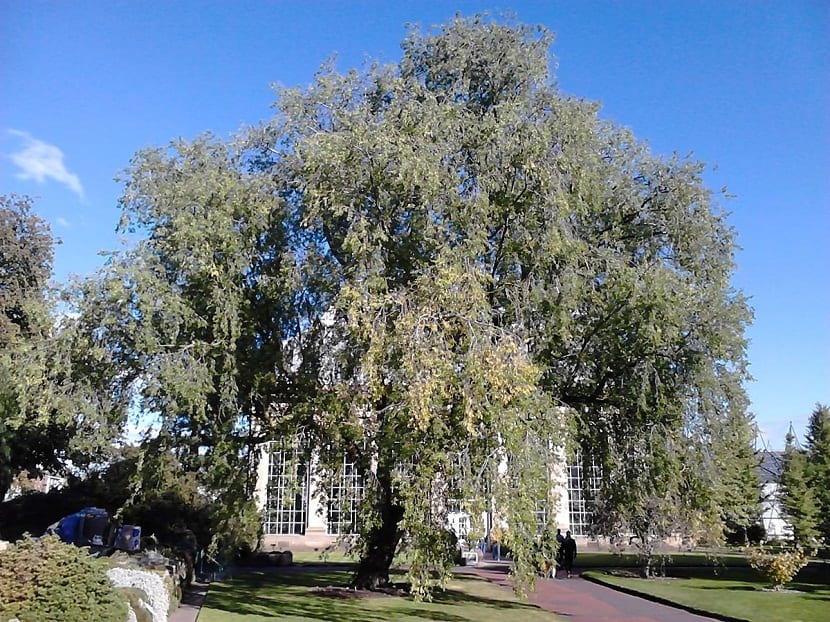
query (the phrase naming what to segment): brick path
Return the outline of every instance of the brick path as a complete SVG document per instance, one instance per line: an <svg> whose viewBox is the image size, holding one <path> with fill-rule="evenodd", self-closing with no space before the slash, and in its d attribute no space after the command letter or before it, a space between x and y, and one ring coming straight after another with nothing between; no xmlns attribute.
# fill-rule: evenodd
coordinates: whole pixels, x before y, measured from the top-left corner
<svg viewBox="0 0 830 622"><path fill-rule="evenodd" d="M529 594L529 602L549 611L556 613L574 622L706 622L715 619L702 616L626 594L588 581L576 576L571 579L537 579L535 591ZM474 567L467 567L458 571L473 573L508 589L513 589L507 573L509 569L508 564L494 562Z"/></svg>

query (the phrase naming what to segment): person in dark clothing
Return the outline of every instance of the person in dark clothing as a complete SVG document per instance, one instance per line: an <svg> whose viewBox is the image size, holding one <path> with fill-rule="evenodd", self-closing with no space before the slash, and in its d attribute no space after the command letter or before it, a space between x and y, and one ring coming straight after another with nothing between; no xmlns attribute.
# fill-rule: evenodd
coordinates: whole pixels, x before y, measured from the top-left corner
<svg viewBox="0 0 830 622"><path fill-rule="evenodd" d="M563 566L562 551L562 545L564 541L564 537L561 532L561 529L557 528L555 538L556 543L555 558L555 563L557 568L561 567Z"/></svg>
<svg viewBox="0 0 830 622"><path fill-rule="evenodd" d="M570 531L567 531L564 539L561 545L561 550L562 564L567 574L568 579L572 576L573 563L577 555L577 547L576 542L572 539Z"/></svg>

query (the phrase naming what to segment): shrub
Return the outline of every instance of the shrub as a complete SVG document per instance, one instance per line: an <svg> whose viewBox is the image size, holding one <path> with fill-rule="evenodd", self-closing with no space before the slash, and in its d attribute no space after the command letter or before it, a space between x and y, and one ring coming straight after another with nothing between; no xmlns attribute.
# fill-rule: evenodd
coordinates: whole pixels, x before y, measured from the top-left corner
<svg viewBox="0 0 830 622"><path fill-rule="evenodd" d="M106 561L91 557L85 549L62 543L55 535L36 539L27 537L0 553L0 622L4 622L16 618L22 622L85 622L96 620L120 622L127 619L127 601L114 587L108 578Z"/></svg>
<svg viewBox="0 0 830 622"><path fill-rule="evenodd" d="M810 557L801 549L782 550L776 553L768 552L761 548L750 551L749 561L751 566L765 576L770 582L774 590L781 590L786 583L790 582L800 569L807 565Z"/></svg>

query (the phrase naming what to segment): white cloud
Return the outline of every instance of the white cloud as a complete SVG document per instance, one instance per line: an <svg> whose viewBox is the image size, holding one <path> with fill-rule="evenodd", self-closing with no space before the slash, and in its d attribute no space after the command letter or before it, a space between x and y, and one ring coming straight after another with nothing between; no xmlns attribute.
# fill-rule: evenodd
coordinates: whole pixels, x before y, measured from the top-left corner
<svg viewBox="0 0 830 622"><path fill-rule="evenodd" d="M61 226L62 227L67 228L71 227L69 221L62 217L58 217L56 220L57 224Z"/></svg>
<svg viewBox="0 0 830 622"><path fill-rule="evenodd" d="M49 178L65 185L82 199L85 194L79 177L67 169L64 163L64 153L57 147L35 138L26 132L17 130L9 130L9 133L22 139L24 148L11 154L11 160L21 169L16 176L21 179L31 179L43 184Z"/></svg>

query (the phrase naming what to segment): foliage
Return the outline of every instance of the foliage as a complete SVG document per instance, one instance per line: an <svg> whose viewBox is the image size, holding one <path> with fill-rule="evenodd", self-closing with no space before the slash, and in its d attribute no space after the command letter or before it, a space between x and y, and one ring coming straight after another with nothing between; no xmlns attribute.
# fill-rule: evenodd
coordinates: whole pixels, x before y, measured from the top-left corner
<svg viewBox="0 0 830 622"><path fill-rule="evenodd" d="M460 501L476 522L487 512L509 532L517 590L533 581L538 505L550 504L550 472L568 432L604 469L601 527L610 535L637 527L650 543L670 532L715 531L724 517L751 515L745 446L750 425L741 383L746 376L743 329L751 316L742 296L730 288L734 237L715 198L702 182L702 163L654 156L626 130L599 119L597 105L562 95L548 71L550 36L545 30L478 17L454 19L435 32L410 31L398 65L371 65L342 74L326 63L310 87L279 90L274 119L227 144L208 136L138 153L124 176L122 231L139 235L135 244L112 256L103 272L77 289L75 329L119 370L120 396L135 393L141 410L159 423L158 436L144 445L148 458L172 453L210 495L221 496L226 509L215 525L220 538L254 515L251 502L259 443L279 437L300 438L324 482L336 474L345 453L364 478L355 587L384 585L398 544L410 547L413 590L424 597L447 579L453 553L441 543L449 504Z"/></svg>
<svg viewBox="0 0 830 622"><path fill-rule="evenodd" d="M148 421L158 421L161 430L145 439L138 486L149 495L162 494L170 480L160 482L156 475L170 471L164 464L174 457L178 472L193 490L197 485L209 498L223 498L214 508L216 546L232 547L239 537L255 538L249 526L257 518L253 502L255 447L273 436L269 410L300 385L289 372L284 378L279 371L290 368L283 358L282 330L291 330L302 317L284 310L297 303L283 283L292 277L290 257L283 257L283 210L269 188L267 176L245 175L241 157L208 136L191 144L178 143L179 154L169 157L164 150L150 150L137 156L125 190L123 228L127 231L148 231L150 235L120 255L115 253L95 279L77 285L72 302L79 313L72 327L77 334L106 352L119 373L119 392L132 396Z"/></svg>
<svg viewBox="0 0 830 622"><path fill-rule="evenodd" d="M767 552L762 547L750 550L750 565L768 579L775 590L780 590L809 562L809 556L800 548L796 548L774 552Z"/></svg>
<svg viewBox="0 0 830 622"><path fill-rule="evenodd" d="M792 526L794 538L797 544L804 546L810 546L820 534L818 527L820 519L820 509L816 496L816 491L811 480L810 466L807 453L798 447L792 434L787 434L783 468L781 476L782 494L782 506L787 517Z"/></svg>
<svg viewBox="0 0 830 622"><path fill-rule="evenodd" d="M185 471L175 457L169 452L148 457L138 454L131 457L130 472L128 485L129 497L119 508L116 516L124 524L141 525L143 537L152 536L159 546L187 550L192 553L209 546L212 540L214 523L218 505L199 490L199 483L194 473Z"/></svg>
<svg viewBox="0 0 830 622"><path fill-rule="evenodd" d="M767 534L766 529L762 523L754 523L748 526L739 525L732 522L727 522L724 535L727 544L732 546L751 545L759 545L766 540Z"/></svg>
<svg viewBox="0 0 830 622"><path fill-rule="evenodd" d="M107 562L90 556L87 550L61 543L55 535L39 539L25 538L0 553L0 619L5 621L15 617L22 622L39 622L46 620L57 622L86 622L90 620L127 620L127 603L118 593L107 578Z"/></svg>
<svg viewBox="0 0 830 622"><path fill-rule="evenodd" d="M30 492L0 504L0 536L8 540L17 540L26 532L38 535L60 519L85 507L100 507L107 510L111 518L123 524L141 525L144 537L153 537L158 546L191 553L210 546L214 533L214 527L224 512L221 501L207 497L199 488L199 483L194 473L184 471L171 454L156 456L151 460L142 460L136 448L127 446L120 450L120 455L106 468L81 478L69 477L66 487L45 493ZM230 549L237 549L245 542L255 541L258 526L247 524L240 527Z"/></svg>
<svg viewBox="0 0 830 622"><path fill-rule="evenodd" d="M40 345L42 334L48 326L46 292L53 262L53 240L47 223L32 213L32 200L26 196L4 195L0 197L0 498L4 497L13 478L23 469L36 473L39 465L53 463L54 447L66 443L65 431L42 421L29 422L26 426L21 393L28 370L20 364Z"/></svg>
<svg viewBox="0 0 830 622"><path fill-rule="evenodd" d="M53 256L53 241L48 224L32 212L32 199L26 196L2 195L0 199L0 281L3 285L0 289L0 344L6 347L20 337L37 330L41 319L43 297L52 268Z"/></svg>
<svg viewBox="0 0 830 622"><path fill-rule="evenodd" d="M806 445L810 467L810 477L813 488L816 492L816 501L819 508L820 517L817 527L824 542L830 544L830 407L817 403L809 419L806 437Z"/></svg>
<svg viewBox="0 0 830 622"><path fill-rule="evenodd" d="M792 431L788 434L780 483L782 487L782 504L786 515L793 527L794 536L797 543L803 546L812 546L822 541L830 543L830 407L817 403L809 419L805 448L799 447Z"/></svg>
<svg viewBox="0 0 830 622"><path fill-rule="evenodd" d="M50 284L54 243L47 223L33 213L31 198L13 195L0 197L0 498L4 497L10 483L19 472L26 470L32 477L47 471L60 472L69 461L78 469L104 459L110 453L110 440L119 434L126 407L112 381L117 370L108 366L105 357L89 343L75 339L73 333L52 317L55 296Z"/></svg>

